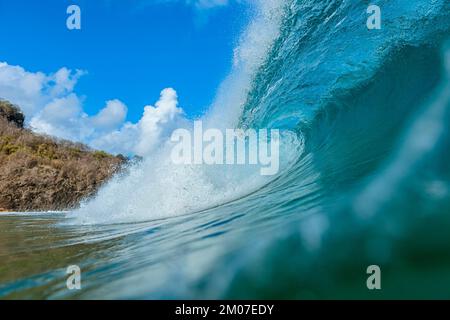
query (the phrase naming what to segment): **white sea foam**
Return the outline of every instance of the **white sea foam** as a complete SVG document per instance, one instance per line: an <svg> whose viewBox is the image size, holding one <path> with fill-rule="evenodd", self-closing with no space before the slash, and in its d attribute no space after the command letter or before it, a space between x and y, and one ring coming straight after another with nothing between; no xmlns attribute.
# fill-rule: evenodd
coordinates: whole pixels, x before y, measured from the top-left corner
<svg viewBox="0 0 450 320"><path fill-rule="evenodd" d="M214 166L174 165L170 159L170 141L163 141L158 149L140 163L131 167L128 174L114 177L106 186L101 189L96 197L82 204L80 209L67 215L76 223L92 224L130 222L156 219L196 212L234 199L249 193L267 182L269 178L260 175L258 166L232 166L220 165ZM255 2L255 15L240 39L239 43L234 52L234 61L233 70L220 87L215 101L206 115L202 119L206 127L224 130L236 127L256 70L264 59L278 33L283 13L283 1L276 0L270 1ZM184 127L191 129L192 123L186 123Z"/></svg>

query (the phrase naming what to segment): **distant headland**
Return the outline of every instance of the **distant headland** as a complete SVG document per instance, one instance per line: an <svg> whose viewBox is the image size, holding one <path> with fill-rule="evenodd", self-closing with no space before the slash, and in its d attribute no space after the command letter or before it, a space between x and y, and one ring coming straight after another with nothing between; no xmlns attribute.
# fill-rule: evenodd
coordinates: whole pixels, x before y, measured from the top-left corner
<svg viewBox="0 0 450 320"><path fill-rule="evenodd" d="M94 195L103 184L123 167L128 161L123 155L114 156L102 151L94 150L85 145L35 133L30 129L24 127L25 117L19 107L0 99L0 211L37 211L64 210L77 207L80 201Z"/></svg>

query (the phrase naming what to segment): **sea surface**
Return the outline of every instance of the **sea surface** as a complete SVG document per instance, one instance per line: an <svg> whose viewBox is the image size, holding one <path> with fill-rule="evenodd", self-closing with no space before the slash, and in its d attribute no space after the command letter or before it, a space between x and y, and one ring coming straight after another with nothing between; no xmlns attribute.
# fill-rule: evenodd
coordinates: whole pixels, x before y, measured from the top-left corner
<svg viewBox="0 0 450 320"><path fill-rule="evenodd" d="M164 146L144 161L133 165L102 188L98 195L73 212L15 213L0 215L0 299L193 299L250 298L254 299L403 298L450 298L450 0L377 0L382 16L381 30L369 30L366 26L368 1L340 0L280 0L256 2L254 12L236 47L233 69L218 91L216 101L202 119L210 128L275 128L281 131L281 167L278 175L263 177L253 166L177 166L172 164ZM66 269L72 264L81 268L81 290L68 290ZM371 264L381 268L381 290L367 290L367 270Z"/></svg>

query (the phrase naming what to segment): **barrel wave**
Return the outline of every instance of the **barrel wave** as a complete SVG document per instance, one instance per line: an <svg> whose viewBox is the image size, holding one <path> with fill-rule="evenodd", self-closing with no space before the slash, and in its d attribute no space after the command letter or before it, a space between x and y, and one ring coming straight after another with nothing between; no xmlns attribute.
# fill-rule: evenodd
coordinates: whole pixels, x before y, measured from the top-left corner
<svg viewBox="0 0 450 320"><path fill-rule="evenodd" d="M254 167L194 166L175 166L169 160L169 149L163 145L155 154L116 177L93 198L73 212L6 216L0 226L13 231L0 235L9 264L0 275L0 297L65 298L228 298L275 299L354 298L449 298L450 270L450 39L450 3L446 1L376 1L382 9L382 28L370 31L366 26L368 1L325 1L284 0L255 3L255 12L235 51L235 67L218 91L216 101L202 119L210 128L272 128L281 130L281 169L276 176L262 177ZM79 264L83 272L83 290L74 293L65 288L65 268L71 264ZM382 290L376 292L366 289L367 267L377 265L382 271Z"/></svg>

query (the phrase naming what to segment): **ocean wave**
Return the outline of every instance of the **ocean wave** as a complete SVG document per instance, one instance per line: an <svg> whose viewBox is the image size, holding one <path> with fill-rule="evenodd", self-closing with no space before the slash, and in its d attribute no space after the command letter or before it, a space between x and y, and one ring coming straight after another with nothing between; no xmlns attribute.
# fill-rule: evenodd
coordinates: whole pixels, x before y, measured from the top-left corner
<svg viewBox="0 0 450 320"><path fill-rule="evenodd" d="M234 70L224 82L210 111L202 118L207 128L279 128L282 133L281 145L282 167L277 176L261 177L257 169L245 166L237 168L171 165L166 148L132 168L129 173L116 177L77 211L67 214L64 224L52 229L59 245L52 254L63 255L67 261L77 256L91 272L84 276L88 284L81 294L83 298L369 298L374 296L365 285L366 267L373 264L382 266L384 283L389 283L377 297L448 297L449 272L450 150L450 3L446 1L377 1L382 9L382 30L367 30L366 2L356 1L263 1L237 48ZM71 294L46 281L48 298L65 298ZM34 285L43 286L40 277Z"/></svg>

